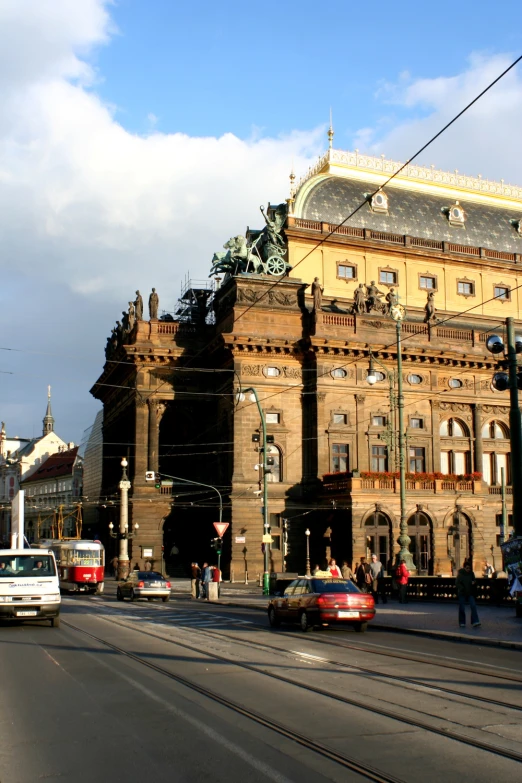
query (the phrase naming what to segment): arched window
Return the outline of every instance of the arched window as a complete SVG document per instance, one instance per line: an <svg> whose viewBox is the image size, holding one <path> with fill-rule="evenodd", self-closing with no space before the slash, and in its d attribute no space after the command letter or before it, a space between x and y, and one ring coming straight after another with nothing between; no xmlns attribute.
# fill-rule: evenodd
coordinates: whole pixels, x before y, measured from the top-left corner
<svg viewBox="0 0 522 783"><path fill-rule="evenodd" d="M267 481L271 483L282 482L282 458L280 449L274 445L267 445L267 462L268 466L267 477ZM273 461L272 465L268 463Z"/></svg>
<svg viewBox="0 0 522 783"><path fill-rule="evenodd" d="M392 533L392 527L390 518L385 514L379 511L374 511L365 521L366 555L369 560L372 554L377 554L378 558L381 562L385 571L389 570L391 566L391 554L393 550Z"/></svg>
<svg viewBox="0 0 522 783"><path fill-rule="evenodd" d="M423 511L418 511L408 519L408 534L410 538L410 543L409 548L412 554L413 560L419 574L433 574L432 551L432 540L431 520Z"/></svg>
<svg viewBox="0 0 522 783"><path fill-rule="evenodd" d="M458 419L451 418L442 422L440 426L440 436L459 437L468 437L469 434L468 429L462 421Z"/></svg>
<svg viewBox="0 0 522 783"><path fill-rule="evenodd" d="M509 430L507 426L502 422L498 421L491 421L484 424L482 430L482 437L488 439L509 439Z"/></svg>

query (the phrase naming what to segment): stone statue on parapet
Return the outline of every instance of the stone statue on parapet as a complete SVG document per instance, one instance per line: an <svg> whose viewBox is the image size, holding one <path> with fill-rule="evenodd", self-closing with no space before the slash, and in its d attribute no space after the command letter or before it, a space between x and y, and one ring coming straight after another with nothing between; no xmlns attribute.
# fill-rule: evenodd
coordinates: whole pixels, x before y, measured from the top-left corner
<svg viewBox="0 0 522 783"><path fill-rule="evenodd" d="M136 298L134 302L135 312L135 317L137 321L143 320L143 299L138 289L136 292Z"/></svg>
<svg viewBox="0 0 522 783"><path fill-rule="evenodd" d="M135 323L136 319L135 314L135 307L133 302L132 301L127 304L129 304L128 313L128 328L129 332L133 330Z"/></svg>
<svg viewBox="0 0 522 783"><path fill-rule="evenodd" d="M424 322L429 324L433 320L435 319L435 310L436 312L435 303L435 292L429 292L427 296L427 301L424 309L425 313Z"/></svg>
<svg viewBox="0 0 522 783"><path fill-rule="evenodd" d="M375 311L382 313L384 309L384 305L381 300L383 293L378 290L375 284L375 281L371 281L370 286L367 286L367 309L368 313Z"/></svg>
<svg viewBox="0 0 522 783"><path fill-rule="evenodd" d="M149 314L150 320L154 320L158 318L159 301L159 297L157 293L155 288L152 288L152 291L149 297Z"/></svg>
<svg viewBox="0 0 522 783"><path fill-rule="evenodd" d="M129 330L129 319L128 312L124 311L122 311L122 319L121 323L122 333L124 336Z"/></svg>
<svg viewBox="0 0 522 783"><path fill-rule="evenodd" d="M322 297L324 289L323 288L318 277L315 277L314 281L311 286L313 298L313 312L317 315L321 311L322 307Z"/></svg>
<svg viewBox="0 0 522 783"><path fill-rule="evenodd" d="M283 228L286 217L286 209L281 205L274 210L274 219L270 219L265 212L262 204L260 210L266 222L265 230L269 243L279 247L284 251L286 243L282 233Z"/></svg>
<svg viewBox="0 0 522 783"><path fill-rule="evenodd" d="M364 284L360 283L354 294L354 300L353 309L354 313L360 315L366 313L366 292Z"/></svg>
<svg viewBox="0 0 522 783"><path fill-rule="evenodd" d="M397 293L393 287L392 287L386 295L385 297L387 305L386 306L386 314L390 314L393 307L399 303L399 297Z"/></svg>

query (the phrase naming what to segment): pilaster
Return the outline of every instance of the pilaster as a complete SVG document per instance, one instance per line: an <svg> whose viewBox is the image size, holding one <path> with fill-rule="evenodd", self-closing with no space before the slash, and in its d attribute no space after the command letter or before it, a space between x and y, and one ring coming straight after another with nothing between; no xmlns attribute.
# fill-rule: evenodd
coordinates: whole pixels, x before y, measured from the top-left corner
<svg viewBox="0 0 522 783"><path fill-rule="evenodd" d="M483 468L483 451L482 428L481 423L482 405L477 403L472 406L473 410L473 418L474 452L473 450L474 461L473 470L477 472L482 472Z"/></svg>
<svg viewBox="0 0 522 783"><path fill-rule="evenodd" d="M167 406L165 402L154 399L148 401L149 406L148 451L148 470L157 472L159 469L159 429L162 418Z"/></svg>

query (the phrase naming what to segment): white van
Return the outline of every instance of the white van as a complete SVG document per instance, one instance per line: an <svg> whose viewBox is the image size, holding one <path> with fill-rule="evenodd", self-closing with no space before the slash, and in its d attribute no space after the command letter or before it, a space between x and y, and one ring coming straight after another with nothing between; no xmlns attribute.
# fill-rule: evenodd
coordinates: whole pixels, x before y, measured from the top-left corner
<svg viewBox="0 0 522 783"><path fill-rule="evenodd" d="M24 620L34 620L49 619L52 627L60 627L60 608L61 600L58 576L54 554L51 550L11 549L0 549L0 619Z"/></svg>

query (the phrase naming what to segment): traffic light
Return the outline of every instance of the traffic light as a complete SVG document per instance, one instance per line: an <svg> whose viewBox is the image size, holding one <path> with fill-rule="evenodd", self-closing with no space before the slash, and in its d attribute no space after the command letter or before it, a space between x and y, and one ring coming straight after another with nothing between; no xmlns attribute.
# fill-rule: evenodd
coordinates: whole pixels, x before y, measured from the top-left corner
<svg viewBox="0 0 522 783"><path fill-rule="evenodd" d="M222 551L222 539L218 537L211 540L211 547L215 550L218 555L221 555Z"/></svg>
<svg viewBox="0 0 522 783"><path fill-rule="evenodd" d="M267 435L266 438L266 443L269 444L273 444L274 442L274 435Z"/></svg>
<svg viewBox="0 0 522 783"><path fill-rule="evenodd" d="M509 387L509 377L507 373L503 372L499 372L494 374L492 382L492 387L497 391L501 392L506 391Z"/></svg>
<svg viewBox="0 0 522 783"><path fill-rule="evenodd" d="M155 473L155 487L156 489L160 489L161 487L161 476L159 473Z"/></svg>

